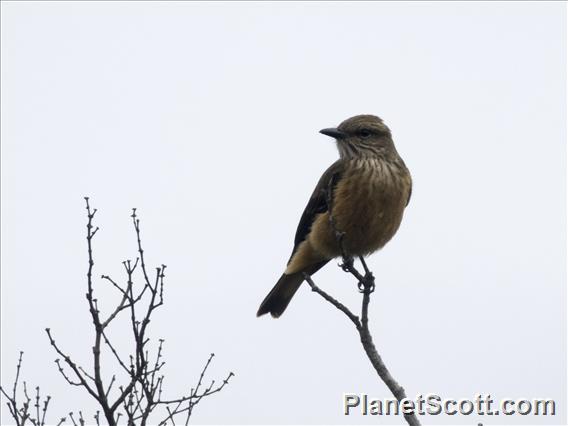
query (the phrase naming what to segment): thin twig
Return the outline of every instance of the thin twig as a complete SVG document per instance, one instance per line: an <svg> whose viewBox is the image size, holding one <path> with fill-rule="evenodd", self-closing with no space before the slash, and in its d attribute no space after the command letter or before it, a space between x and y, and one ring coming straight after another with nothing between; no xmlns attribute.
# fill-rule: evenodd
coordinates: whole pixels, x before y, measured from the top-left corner
<svg viewBox="0 0 568 426"><path fill-rule="evenodd" d="M358 316L354 315L346 306L341 303L336 299L321 289L316 285L310 275L304 274L305 279L308 283L313 291L317 293L334 306L345 314L354 324L357 329L361 328L361 324Z"/></svg>
<svg viewBox="0 0 568 426"><path fill-rule="evenodd" d="M46 422L46 416L51 396L47 395L43 401L41 396L40 387L36 386L32 404L32 398L28 393L27 384L25 380L22 383L23 391L22 389L24 399L20 406L18 399L18 388L23 360L23 352L21 350L16 368L16 374L12 389L12 393L10 396L0 385L0 395L3 395L8 401L6 404L9 410L11 416L14 420L17 426L24 426L28 421L34 426L44 426ZM35 415L33 412L35 407Z"/></svg>

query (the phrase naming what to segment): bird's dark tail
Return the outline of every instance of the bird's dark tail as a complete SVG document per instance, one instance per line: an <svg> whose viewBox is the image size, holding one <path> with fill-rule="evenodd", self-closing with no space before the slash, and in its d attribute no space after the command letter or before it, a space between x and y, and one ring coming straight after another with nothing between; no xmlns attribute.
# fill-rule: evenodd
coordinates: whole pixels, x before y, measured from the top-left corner
<svg viewBox="0 0 568 426"><path fill-rule="evenodd" d="M289 275L283 274L276 284L262 302L256 315L259 316L269 313L274 317L277 318L283 313L294 295L304 280L304 277L302 273L296 273Z"/></svg>
<svg viewBox="0 0 568 426"><path fill-rule="evenodd" d="M304 280L303 272L298 272L293 274L283 274L276 284L262 302L257 313L257 317L265 314L270 313L273 318L279 318L286 309L292 298ZM327 261L323 261L313 266L306 272L310 275L314 273L327 263Z"/></svg>

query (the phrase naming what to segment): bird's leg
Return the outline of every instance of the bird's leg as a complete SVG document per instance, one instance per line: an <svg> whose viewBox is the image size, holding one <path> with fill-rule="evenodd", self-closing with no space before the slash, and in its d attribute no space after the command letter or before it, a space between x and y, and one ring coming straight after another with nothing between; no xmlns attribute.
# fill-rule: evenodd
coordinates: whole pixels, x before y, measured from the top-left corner
<svg viewBox="0 0 568 426"><path fill-rule="evenodd" d="M374 292L375 288L375 279L373 273L369 269L365 261L363 256L359 256L359 259L365 271L365 275L358 285L359 291L363 293L366 292L370 293Z"/></svg>
<svg viewBox="0 0 568 426"><path fill-rule="evenodd" d="M359 259L365 271L366 276L367 275L371 273L365 261L363 256L359 256Z"/></svg>

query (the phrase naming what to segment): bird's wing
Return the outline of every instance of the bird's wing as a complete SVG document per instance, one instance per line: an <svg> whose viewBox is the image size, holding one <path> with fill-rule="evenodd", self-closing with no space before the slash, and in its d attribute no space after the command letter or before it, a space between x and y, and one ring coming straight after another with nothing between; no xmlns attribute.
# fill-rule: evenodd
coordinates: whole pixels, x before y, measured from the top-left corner
<svg viewBox="0 0 568 426"><path fill-rule="evenodd" d="M339 159L327 169L321 177L306 206L299 222L296 233L294 243L294 248L290 257L291 259L301 242L303 242L309 233L312 225L317 215L326 212L329 208L328 204L333 202L333 191L339 180L343 171L343 163Z"/></svg>

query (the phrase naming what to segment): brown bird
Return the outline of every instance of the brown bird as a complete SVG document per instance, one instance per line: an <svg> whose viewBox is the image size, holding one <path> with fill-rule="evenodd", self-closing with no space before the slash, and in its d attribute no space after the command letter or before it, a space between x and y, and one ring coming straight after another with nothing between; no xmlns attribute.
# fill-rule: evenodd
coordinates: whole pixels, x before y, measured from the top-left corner
<svg viewBox="0 0 568 426"><path fill-rule="evenodd" d="M277 318L284 312L290 301L304 280L304 274L312 275L332 259L341 256L366 256L381 248L394 236L400 225L404 210L410 199L412 184L410 173L395 148L390 130L379 117L371 115L359 115L343 121L337 128L325 128L319 132L336 139L340 158L326 170L320 179L301 217L295 236L294 247L286 269L276 284L260 305L257 316L268 313ZM337 238L337 231L344 237Z"/></svg>

